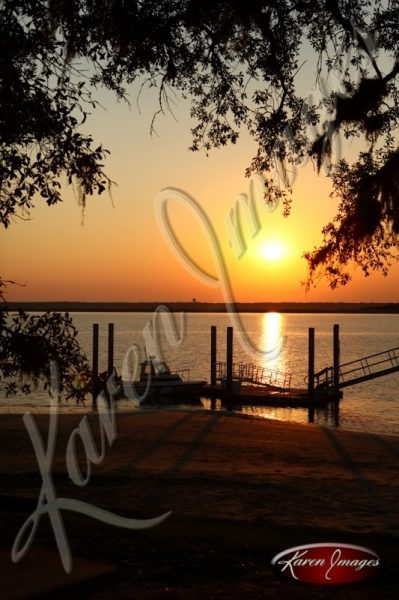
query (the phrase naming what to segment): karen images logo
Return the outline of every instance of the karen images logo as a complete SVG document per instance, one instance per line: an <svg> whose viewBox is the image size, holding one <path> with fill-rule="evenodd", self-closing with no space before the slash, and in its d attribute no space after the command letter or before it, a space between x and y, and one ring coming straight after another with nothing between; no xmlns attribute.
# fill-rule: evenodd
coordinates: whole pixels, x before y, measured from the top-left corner
<svg viewBox="0 0 399 600"><path fill-rule="evenodd" d="M307 583L327 585L346 584L364 581L375 576L382 570L382 559L373 551L363 547L348 544L328 543L321 543L317 544L311 544L290 548L273 557L272 564L279 574L289 579Z"/></svg>

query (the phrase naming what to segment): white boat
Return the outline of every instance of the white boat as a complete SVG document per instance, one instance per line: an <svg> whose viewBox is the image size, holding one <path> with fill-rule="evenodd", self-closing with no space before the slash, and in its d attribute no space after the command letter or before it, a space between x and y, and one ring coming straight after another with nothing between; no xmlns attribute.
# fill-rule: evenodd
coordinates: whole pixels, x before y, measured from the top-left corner
<svg viewBox="0 0 399 600"><path fill-rule="evenodd" d="M200 393L207 384L207 380L189 380L189 370L178 372L172 372L168 365L163 361L151 356L140 364L140 379L133 382L136 393L141 396L148 390L147 396L149 400L156 400L167 397L171 399L176 398L189 400L194 397L198 397Z"/></svg>

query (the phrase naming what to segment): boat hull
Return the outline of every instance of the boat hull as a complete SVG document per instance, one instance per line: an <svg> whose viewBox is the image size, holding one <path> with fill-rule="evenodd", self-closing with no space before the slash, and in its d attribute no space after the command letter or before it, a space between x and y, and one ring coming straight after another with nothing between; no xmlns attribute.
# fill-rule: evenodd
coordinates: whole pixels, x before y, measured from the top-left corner
<svg viewBox="0 0 399 600"><path fill-rule="evenodd" d="M188 402L199 398L204 391L207 382L200 380L186 381L153 381L147 390L147 383L139 381L133 382L135 395L140 398L142 403L156 403L163 400L173 401L173 400L181 402L183 400ZM123 387L127 396L131 395L128 392L131 383L123 382Z"/></svg>

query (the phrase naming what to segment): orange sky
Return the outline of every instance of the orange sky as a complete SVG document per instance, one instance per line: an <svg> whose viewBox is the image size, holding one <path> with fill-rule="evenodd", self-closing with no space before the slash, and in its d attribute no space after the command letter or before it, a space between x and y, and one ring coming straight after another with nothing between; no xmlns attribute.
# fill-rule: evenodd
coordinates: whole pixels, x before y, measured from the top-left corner
<svg viewBox="0 0 399 600"><path fill-rule="evenodd" d="M254 145L244 133L238 145L212 151L208 157L203 152L193 153L188 151L191 140L188 105L181 101L176 108L177 123L170 114L157 120L158 137L148 135L155 104L152 92L142 95L139 114L132 92L132 108L117 103L110 94L101 92L101 101L107 110L98 109L89 121L88 126L97 140L112 152L107 164L107 174L119 185L113 189L113 204L107 195L89 199L82 226L81 211L71 189L65 189L65 203L49 208L39 200L28 222L17 221L0 234L2 277L24 283L26 287L11 286L8 291L8 300L159 301L185 301L195 298L200 301L220 301L226 298L226 284L211 285L187 267L189 262L170 249L155 215L155 200L162 188L171 187L183 189L198 202L212 224L226 265L226 275L235 301L399 301L399 267L395 265L386 279L377 275L366 279L356 271L352 284L333 293L325 283L307 293L300 282L306 278L306 264L300 255L320 243L320 230L334 214L337 204L329 198L330 182L324 175L317 176L311 163L299 169L294 189L292 214L287 220L281 216L281 206L271 213L258 201L259 231L254 238L243 218L243 230L248 249L238 258L235 248L229 245L226 220L240 193L247 193L249 182L244 173L254 152ZM173 200L170 204L170 219L179 242L199 268L214 275L218 272L207 234L202 229L198 216ZM264 245L269 239L280 245L282 256L278 261L265 257Z"/></svg>

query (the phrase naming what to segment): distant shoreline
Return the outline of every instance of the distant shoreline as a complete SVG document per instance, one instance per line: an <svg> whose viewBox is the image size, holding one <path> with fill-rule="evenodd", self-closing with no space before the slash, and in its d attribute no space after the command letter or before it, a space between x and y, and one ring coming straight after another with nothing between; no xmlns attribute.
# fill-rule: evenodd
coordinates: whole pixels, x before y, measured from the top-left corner
<svg viewBox="0 0 399 600"><path fill-rule="evenodd" d="M8 302L0 308L12 311L22 310L32 312L153 312L158 307L163 304L172 312L203 313L227 313L228 309L224 303L199 302L102 302L52 301L46 302ZM335 303L327 302L278 302L246 303L240 302L228 307L238 313L261 313L270 312L293 313L357 313L392 314L399 313L399 303L353 303L339 302Z"/></svg>

